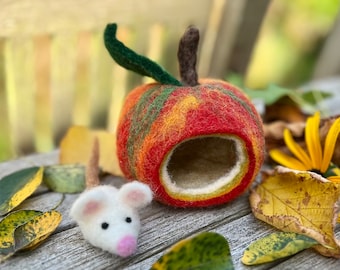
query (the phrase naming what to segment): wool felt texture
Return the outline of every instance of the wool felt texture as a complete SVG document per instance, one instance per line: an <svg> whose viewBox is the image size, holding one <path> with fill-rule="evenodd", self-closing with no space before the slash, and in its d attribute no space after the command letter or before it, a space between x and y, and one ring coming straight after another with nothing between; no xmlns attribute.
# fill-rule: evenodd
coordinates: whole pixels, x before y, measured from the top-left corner
<svg viewBox="0 0 340 270"><path fill-rule="evenodd" d="M152 193L148 185L135 181L124 185L119 189L112 186L108 186L102 185L91 188L81 194L73 204L70 211L70 215L78 224L85 239L94 246L114 254L124 257L132 255L137 249L138 236L140 231L140 218L137 210L145 206L151 202L152 198Z"/></svg>
<svg viewBox="0 0 340 270"><path fill-rule="evenodd" d="M117 151L123 173L129 179L137 179L146 183L151 187L157 200L167 204L179 207L199 207L217 205L231 200L246 190L258 172L263 162L264 156L264 139L261 119L254 107L245 95L239 89L224 81L205 79L196 86L183 86L165 85L154 83L140 86L133 90L127 97L121 113L117 136Z"/></svg>
<svg viewBox="0 0 340 270"><path fill-rule="evenodd" d="M177 55L179 62L179 69L181 80L184 85L194 86L199 84L198 81L198 75L196 71L197 54L199 38L200 38L198 29L192 26L189 26L180 41L178 50Z"/></svg>
<svg viewBox="0 0 340 270"><path fill-rule="evenodd" d="M152 61L133 52L115 38L117 27L114 23L106 27L104 35L105 44L114 60L119 64L142 75L153 77L158 83L141 85L130 92L126 99L122 109L117 130L117 153L121 169L127 179L137 179L149 185L158 201L177 207L200 207L216 205L230 201L246 190L257 174L263 162L264 156L264 139L261 119L254 107L241 90L224 81L208 79L198 81L195 65L199 38L199 31L194 27L189 27L180 41L178 53L181 82L169 78L174 78Z"/></svg>

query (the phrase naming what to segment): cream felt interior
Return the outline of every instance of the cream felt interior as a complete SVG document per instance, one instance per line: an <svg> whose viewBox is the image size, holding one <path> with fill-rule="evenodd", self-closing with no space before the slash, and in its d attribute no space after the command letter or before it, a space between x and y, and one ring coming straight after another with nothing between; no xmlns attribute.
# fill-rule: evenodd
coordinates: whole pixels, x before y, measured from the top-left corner
<svg viewBox="0 0 340 270"><path fill-rule="evenodd" d="M197 137L184 141L173 149L167 157L162 167L161 171L163 183L171 194L196 195L209 194L232 183L238 175L243 173L242 170L243 165L248 161L248 156L245 151L243 142L236 136L221 135L219 136L203 136Z"/></svg>

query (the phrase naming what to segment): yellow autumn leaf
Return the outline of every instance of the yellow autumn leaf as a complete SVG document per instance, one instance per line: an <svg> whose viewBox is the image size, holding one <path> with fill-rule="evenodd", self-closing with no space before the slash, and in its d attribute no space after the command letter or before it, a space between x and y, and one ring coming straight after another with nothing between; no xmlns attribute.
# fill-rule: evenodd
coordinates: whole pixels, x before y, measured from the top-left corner
<svg viewBox="0 0 340 270"><path fill-rule="evenodd" d="M290 232L276 232L259 239L251 243L244 252L243 256L241 259L242 263L248 265L253 265L270 262L279 259L287 257L318 244L318 242L311 238L304 235Z"/></svg>
<svg viewBox="0 0 340 270"><path fill-rule="evenodd" d="M34 249L54 231L60 223L62 218L61 214L57 211L53 210L47 212L43 212L31 210L21 210L11 214L1 221L0 228L6 230L0 234L0 241L7 241L1 244L5 247L0 248L0 263L12 256L18 251Z"/></svg>
<svg viewBox="0 0 340 270"><path fill-rule="evenodd" d="M334 230L337 218L337 209L336 204L340 195L340 189L338 186L317 174L305 171L297 171L278 166L272 173L264 173L262 183L252 190L250 197L250 203L254 214L257 218L266 222L285 232L293 232L305 235L314 239L321 244L314 247L320 254L333 257L340 258L340 241L335 237Z"/></svg>
<svg viewBox="0 0 340 270"><path fill-rule="evenodd" d="M0 181L0 216L4 215L10 211L17 206L33 193L42 182L43 171L43 167L32 167L17 171L4 177Z"/></svg>
<svg viewBox="0 0 340 270"><path fill-rule="evenodd" d="M0 225L0 255L6 255L14 252L15 245L14 232L18 227L26 223L32 219L34 217L42 214L44 212L32 210L20 210L11 213L1 220Z"/></svg>
<svg viewBox="0 0 340 270"><path fill-rule="evenodd" d="M71 164L78 163L83 165L87 165L89 159L91 154L93 142L95 137L97 137L99 142L99 150L100 154L99 165L104 172L107 172L119 176L123 176L119 166L118 158L116 152L116 138L115 134L102 130L91 130L85 127L79 126L74 126L69 129L67 133L62 140L60 144L60 154L59 158L61 164Z"/></svg>
<svg viewBox="0 0 340 270"><path fill-rule="evenodd" d="M28 222L21 226L16 229L14 233L15 243L15 251L35 248L37 246L52 233L53 233L60 223L62 219L62 215L58 211L52 210L44 213L33 218Z"/></svg>

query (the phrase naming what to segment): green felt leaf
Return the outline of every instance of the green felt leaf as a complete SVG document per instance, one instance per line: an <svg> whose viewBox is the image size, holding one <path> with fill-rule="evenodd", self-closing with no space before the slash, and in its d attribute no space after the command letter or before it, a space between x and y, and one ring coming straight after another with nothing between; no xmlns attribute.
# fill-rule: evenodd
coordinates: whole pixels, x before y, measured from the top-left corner
<svg viewBox="0 0 340 270"><path fill-rule="evenodd" d="M113 59L121 66L127 69L135 72L141 75L151 77L161 84L175 85L179 86L183 85L180 82L167 72L160 66L158 64L144 56L140 55L136 53L132 50L127 47L121 42L116 38L117 24L113 23L107 25L104 34L104 42L107 49Z"/></svg>
<svg viewBox="0 0 340 270"><path fill-rule="evenodd" d="M4 215L20 204L23 201L34 192L41 183L42 182L43 168L35 167L29 168L17 171L4 177L0 181L0 215Z"/></svg>
<svg viewBox="0 0 340 270"><path fill-rule="evenodd" d="M36 216L41 215L43 212L31 210L20 210L11 213L4 218L0 223L0 254L2 255L6 255L10 253L14 252L15 243L14 234L15 229L22 225L27 223L29 221Z"/></svg>
<svg viewBox="0 0 340 270"><path fill-rule="evenodd" d="M234 269L232 261L228 242L222 235L212 232L204 232L194 236L180 241L174 245L152 266L151 270L172 269L184 270L189 269L209 270L229 270Z"/></svg>
<svg viewBox="0 0 340 270"><path fill-rule="evenodd" d="M243 264L250 265L254 265L273 261L282 258L290 256L320 243L311 238L304 235L291 232L279 232L277 233L273 233L250 244L248 248L244 252L243 256L241 260Z"/></svg>
<svg viewBox="0 0 340 270"><path fill-rule="evenodd" d="M85 166L81 165L71 164L67 164L63 165L56 165L45 167L44 173L43 180L47 187L54 191L62 193L77 193L81 192L85 189L86 185L85 180Z"/></svg>

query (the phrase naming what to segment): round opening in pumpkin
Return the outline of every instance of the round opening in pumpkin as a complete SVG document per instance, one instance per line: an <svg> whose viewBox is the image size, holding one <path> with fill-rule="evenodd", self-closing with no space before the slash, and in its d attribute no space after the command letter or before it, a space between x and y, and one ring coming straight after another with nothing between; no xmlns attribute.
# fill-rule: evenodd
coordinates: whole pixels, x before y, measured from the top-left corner
<svg viewBox="0 0 340 270"><path fill-rule="evenodd" d="M163 183L170 194L179 195L179 194L194 195L208 194L222 188L228 188L241 172L243 172L242 167L248 161L243 142L235 136L227 135L221 135L217 136L202 136L187 140L176 146L169 154L162 169L162 177Z"/></svg>

